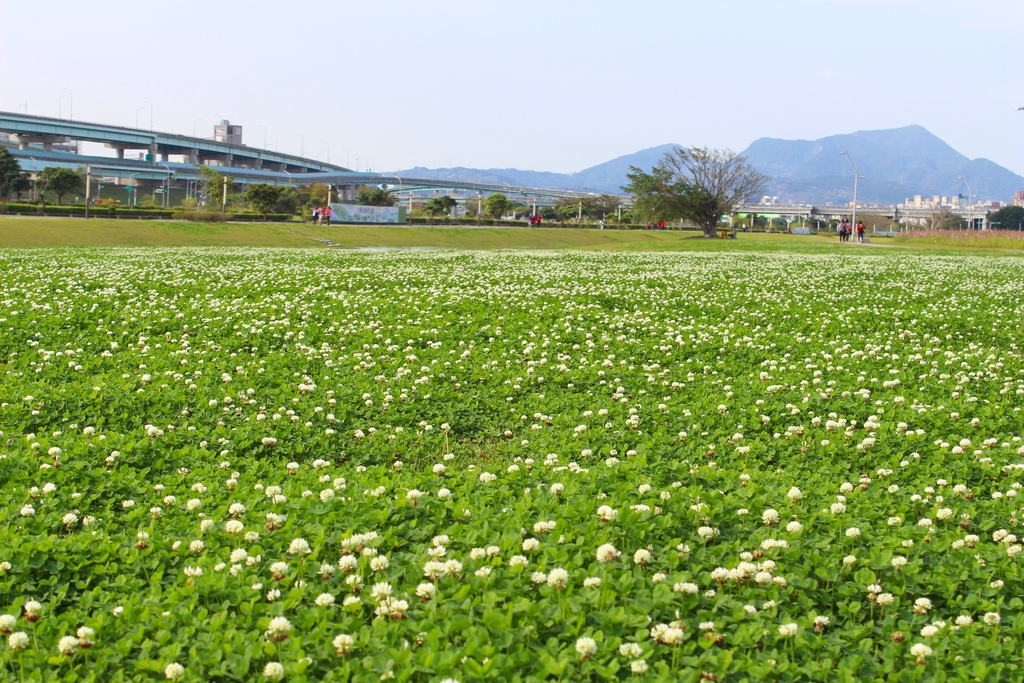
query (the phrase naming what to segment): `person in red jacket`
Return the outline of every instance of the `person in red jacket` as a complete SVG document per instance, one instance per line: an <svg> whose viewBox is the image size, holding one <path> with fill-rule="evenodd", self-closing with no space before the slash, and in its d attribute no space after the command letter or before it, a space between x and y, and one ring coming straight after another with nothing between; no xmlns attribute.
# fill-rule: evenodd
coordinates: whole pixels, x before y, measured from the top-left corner
<svg viewBox="0 0 1024 683"><path fill-rule="evenodd" d="M858 221L856 228L857 236L859 243L863 243L865 239L865 226L862 221Z"/></svg>

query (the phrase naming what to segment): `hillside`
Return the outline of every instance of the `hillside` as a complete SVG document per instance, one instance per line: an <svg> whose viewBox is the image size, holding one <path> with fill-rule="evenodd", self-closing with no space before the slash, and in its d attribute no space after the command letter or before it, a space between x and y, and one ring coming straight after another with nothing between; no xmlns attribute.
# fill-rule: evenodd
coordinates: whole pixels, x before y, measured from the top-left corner
<svg viewBox="0 0 1024 683"><path fill-rule="evenodd" d="M848 151L856 163L861 177L858 200L863 203L896 204L917 194L925 197L967 195L967 188L961 176L967 178L976 201L1010 201L1014 192L1024 188L1024 178L986 159L969 159L921 126L912 125L901 128L828 136L817 140L789 140L762 138L753 142L743 153L756 168L773 178L764 194L777 196L782 203L844 203L853 200L853 167L841 152ZM420 167L394 172L401 176L552 189L564 189L619 194L630 165L649 170L674 144L665 144L622 156L572 174L565 174L515 169L429 169Z"/></svg>

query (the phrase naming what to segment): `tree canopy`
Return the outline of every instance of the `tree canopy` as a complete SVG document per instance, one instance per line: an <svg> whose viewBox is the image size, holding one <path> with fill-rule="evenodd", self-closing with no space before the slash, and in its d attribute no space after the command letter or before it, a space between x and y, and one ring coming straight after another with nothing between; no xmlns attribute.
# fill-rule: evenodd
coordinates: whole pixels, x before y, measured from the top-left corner
<svg viewBox="0 0 1024 683"><path fill-rule="evenodd" d="M0 196L9 197L13 195L19 195L28 188L28 174L21 170L19 162L6 148L0 147Z"/></svg>
<svg viewBox="0 0 1024 683"><path fill-rule="evenodd" d="M452 196L445 195L430 199L424 206L424 210L433 216L438 214L445 215L449 215L450 211L457 205L457 201Z"/></svg>
<svg viewBox="0 0 1024 683"><path fill-rule="evenodd" d="M221 173L209 167L200 166L201 182L199 194L202 198L202 204L206 205L210 208L220 206L223 200L225 183L229 192L233 192L234 181L234 177L226 177Z"/></svg>
<svg viewBox="0 0 1024 683"><path fill-rule="evenodd" d="M1022 230L1024 227L1024 207L1018 206L1006 206L994 212L989 215L989 223L994 229L1013 230Z"/></svg>
<svg viewBox="0 0 1024 683"><path fill-rule="evenodd" d="M279 201L282 195L283 188L265 184L249 185L246 191L246 198L251 208L266 217L267 214L273 212Z"/></svg>
<svg viewBox="0 0 1024 683"><path fill-rule="evenodd" d="M81 190L83 185L83 178L71 168L47 166L36 177L36 183L37 191L42 195L49 191L54 193L58 200L58 205L62 203L63 197L67 194Z"/></svg>
<svg viewBox="0 0 1024 683"><path fill-rule="evenodd" d="M648 173L632 165L627 176L629 183L621 188L635 197L634 208L641 219L656 220L689 219L700 227L706 236L712 236L722 217L734 212L735 208L761 191L769 178L755 170L744 157L731 151L701 147L675 148L666 153L656 166Z"/></svg>
<svg viewBox="0 0 1024 683"><path fill-rule="evenodd" d="M357 189L356 196L357 204L367 206L388 207L395 206L397 202L397 198L387 190L382 188L371 188L367 186L362 186Z"/></svg>
<svg viewBox="0 0 1024 683"><path fill-rule="evenodd" d="M486 197L484 201L484 213L498 219L513 209L515 205L506 195L499 193L495 193Z"/></svg>
<svg viewBox="0 0 1024 683"><path fill-rule="evenodd" d="M620 198L613 195L601 194L579 198L571 197L560 198L555 201L555 213L564 220L574 220L580 213L591 220L598 220L616 214L621 202Z"/></svg>

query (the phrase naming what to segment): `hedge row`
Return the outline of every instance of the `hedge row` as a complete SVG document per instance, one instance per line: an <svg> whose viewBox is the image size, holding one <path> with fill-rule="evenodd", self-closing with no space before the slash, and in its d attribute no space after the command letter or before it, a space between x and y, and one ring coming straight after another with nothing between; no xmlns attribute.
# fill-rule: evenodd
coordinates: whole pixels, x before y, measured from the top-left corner
<svg viewBox="0 0 1024 683"><path fill-rule="evenodd" d="M89 208L89 215L95 217L148 218L171 218L204 222L243 221L286 221L294 219L290 214L269 214L265 217L260 214L252 212L238 212L228 213L156 208L102 205ZM85 215L85 205L61 205L30 203L0 203L0 213L15 214L66 216L79 217Z"/></svg>
<svg viewBox="0 0 1024 683"><path fill-rule="evenodd" d="M0 213L78 216L85 216L85 205L62 205L9 202L11 203L0 203ZM106 216L164 218L171 217L175 211L168 209L140 207L100 206L90 207L89 212L91 216Z"/></svg>

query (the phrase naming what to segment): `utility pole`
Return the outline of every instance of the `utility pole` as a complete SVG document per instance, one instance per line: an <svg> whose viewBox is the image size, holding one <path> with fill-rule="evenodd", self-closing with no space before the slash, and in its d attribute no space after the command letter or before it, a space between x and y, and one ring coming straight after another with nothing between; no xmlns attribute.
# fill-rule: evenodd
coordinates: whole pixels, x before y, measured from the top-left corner
<svg viewBox="0 0 1024 683"><path fill-rule="evenodd" d="M90 192L91 184L91 168L88 164L86 167L86 173L85 204L85 218L88 219L89 217Z"/></svg>

